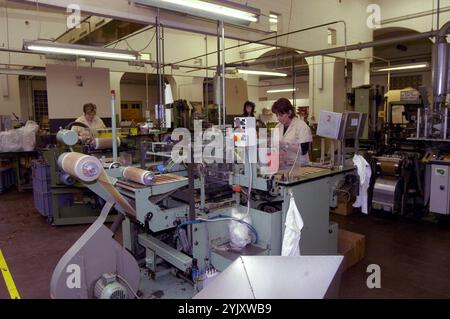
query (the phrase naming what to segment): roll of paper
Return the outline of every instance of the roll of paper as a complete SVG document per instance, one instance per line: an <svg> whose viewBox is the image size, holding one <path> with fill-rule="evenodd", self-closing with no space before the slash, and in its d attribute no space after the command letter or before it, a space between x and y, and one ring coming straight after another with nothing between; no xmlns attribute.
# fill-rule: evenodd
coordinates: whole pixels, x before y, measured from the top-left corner
<svg viewBox="0 0 450 319"><path fill-rule="evenodd" d="M59 167L69 174L85 182L91 182L95 180L100 176L102 169L102 164L96 157L74 152L67 153L63 153L58 159L58 163Z"/></svg>
<svg viewBox="0 0 450 319"><path fill-rule="evenodd" d="M154 180L154 173L150 171L145 170L133 167L126 167L123 172L123 176L128 180L147 186L152 184Z"/></svg>
<svg viewBox="0 0 450 319"><path fill-rule="evenodd" d="M113 141L112 137L108 137L104 138L95 138L94 145L96 150L111 149L113 145ZM117 137L117 146L120 146L120 142L121 142L119 137Z"/></svg>
<svg viewBox="0 0 450 319"><path fill-rule="evenodd" d="M100 161L96 157L74 152L70 152L61 154L58 159L58 166L70 175L79 179L84 182L90 182L97 181L118 205L128 214L135 217L136 213L135 209L128 200L124 198L114 186L104 170ZM110 200L105 198L104 198L106 200Z"/></svg>
<svg viewBox="0 0 450 319"><path fill-rule="evenodd" d="M377 163L378 166L381 171L382 175L395 176L399 174L400 172L401 159L395 158L393 158L379 157Z"/></svg>

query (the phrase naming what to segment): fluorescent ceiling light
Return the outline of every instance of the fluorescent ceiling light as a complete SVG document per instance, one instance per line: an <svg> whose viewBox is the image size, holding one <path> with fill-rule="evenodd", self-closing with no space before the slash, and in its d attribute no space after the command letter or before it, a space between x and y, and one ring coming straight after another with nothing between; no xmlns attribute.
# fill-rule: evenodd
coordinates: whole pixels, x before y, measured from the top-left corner
<svg viewBox="0 0 450 319"><path fill-rule="evenodd" d="M275 76L280 77L286 77L287 75L287 73L276 71L265 70L249 69L238 68L237 70L240 74L259 75Z"/></svg>
<svg viewBox="0 0 450 319"><path fill-rule="evenodd" d="M290 88L288 89L278 89L268 90L265 92L270 93L275 93L292 92L297 91L297 88Z"/></svg>
<svg viewBox="0 0 450 319"><path fill-rule="evenodd" d="M278 16L274 14L270 14L269 17L269 21L272 23L277 23L278 21Z"/></svg>
<svg viewBox="0 0 450 319"><path fill-rule="evenodd" d="M171 10L180 11L186 13L186 9L195 11L191 12L187 12L195 15L199 13L206 13L221 17L226 17L235 20L239 20L249 22L258 22L258 15L257 10L241 5L234 4L230 2L230 6L226 5L228 1L222 1L224 4L209 2L210 1L192 0L135 0L135 3L145 5L160 7ZM235 9L231 6L237 7Z"/></svg>
<svg viewBox="0 0 450 319"><path fill-rule="evenodd" d="M54 42L50 41L38 40L36 41L25 41L23 46L24 50L37 52L40 53L68 55L83 57L91 57L103 59L120 60L138 60L139 53L134 51L100 48L83 45L78 45Z"/></svg>
<svg viewBox="0 0 450 319"><path fill-rule="evenodd" d="M374 72L393 71L402 70L416 69L421 68L425 68L429 67L429 64L426 62L422 63L418 63L405 65L400 65L396 66L386 67L374 69Z"/></svg>
<svg viewBox="0 0 450 319"><path fill-rule="evenodd" d="M151 56L150 53L141 53L140 56L140 60L149 61L151 60Z"/></svg>
<svg viewBox="0 0 450 319"><path fill-rule="evenodd" d="M0 68L0 74L15 75L34 76L38 76L45 77L46 75L46 71L44 70L21 69L8 68Z"/></svg>

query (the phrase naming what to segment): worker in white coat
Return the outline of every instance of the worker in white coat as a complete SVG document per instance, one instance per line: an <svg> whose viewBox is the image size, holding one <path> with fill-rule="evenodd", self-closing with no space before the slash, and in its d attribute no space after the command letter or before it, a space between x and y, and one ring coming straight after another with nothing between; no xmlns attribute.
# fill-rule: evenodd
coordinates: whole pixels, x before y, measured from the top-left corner
<svg viewBox="0 0 450 319"><path fill-rule="evenodd" d="M312 141L312 135L311 130L305 122L295 116L295 110L290 101L285 98L280 98L272 105L272 112L276 115L279 122L276 127L279 131L280 166L286 168L293 165L294 163L303 165L309 163L309 152L310 144Z"/></svg>
<svg viewBox="0 0 450 319"><path fill-rule="evenodd" d="M101 118L96 115L96 105L92 103L84 104L83 109L84 114L75 120L77 122L85 124L88 128L77 126L73 126L72 129L74 131L78 134L81 141L85 142L95 137L96 135L96 130L106 128L104 123Z"/></svg>

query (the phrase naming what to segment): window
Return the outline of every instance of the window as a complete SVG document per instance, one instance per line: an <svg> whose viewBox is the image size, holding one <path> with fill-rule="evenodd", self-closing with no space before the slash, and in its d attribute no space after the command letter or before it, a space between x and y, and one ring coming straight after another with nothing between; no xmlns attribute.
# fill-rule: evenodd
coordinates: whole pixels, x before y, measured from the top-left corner
<svg viewBox="0 0 450 319"><path fill-rule="evenodd" d="M47 91L45 90L33 90L33 99L34 117L35 121L41 125L44 124L43 122L48 122L48 106Z"/></svg>
<svg viewBox="0 0 450 319"><path fill-rule="evenodd" d="M143 102L141 101L121 101L121 116L122 120L127 121L135 120L137 123L146 119L143 117L142 108Z"/></svg>
<svg viewBox="0 0 450 319"><path fill-rule="evenodd" d="M335 29L329 28L328 29L328 45L336 45L337 43L337 34Z"/></svg>
<svg viewBox="0 0 450 319"><path fill-rule="evenodd" d="M274 13L270 13L269 15L269 19L270 31L274 32L278 32L278 21L279 15Z"/></svg>
<svg viewBox="0 0 450 319"><path fill-rule="evenodd" d="M423 81L422 80L422 75L412 75L410 76L403 76L391 77L390 85L392 90L403 89L407 87L411 87L415 89L417 89L421 86L422 86Z"/></svg>

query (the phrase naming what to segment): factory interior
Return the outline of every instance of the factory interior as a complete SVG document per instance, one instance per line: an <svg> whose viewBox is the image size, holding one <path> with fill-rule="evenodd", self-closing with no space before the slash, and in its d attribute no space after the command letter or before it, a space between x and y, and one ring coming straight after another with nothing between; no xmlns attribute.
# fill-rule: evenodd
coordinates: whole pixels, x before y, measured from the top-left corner
<svg viewBox="0 0 450 319"><path fill-rule="evenodd" d="M450 299L450 91L449 66L450 0L275 0L98 0L0 0L0 299L178 299Z"/></svg>

